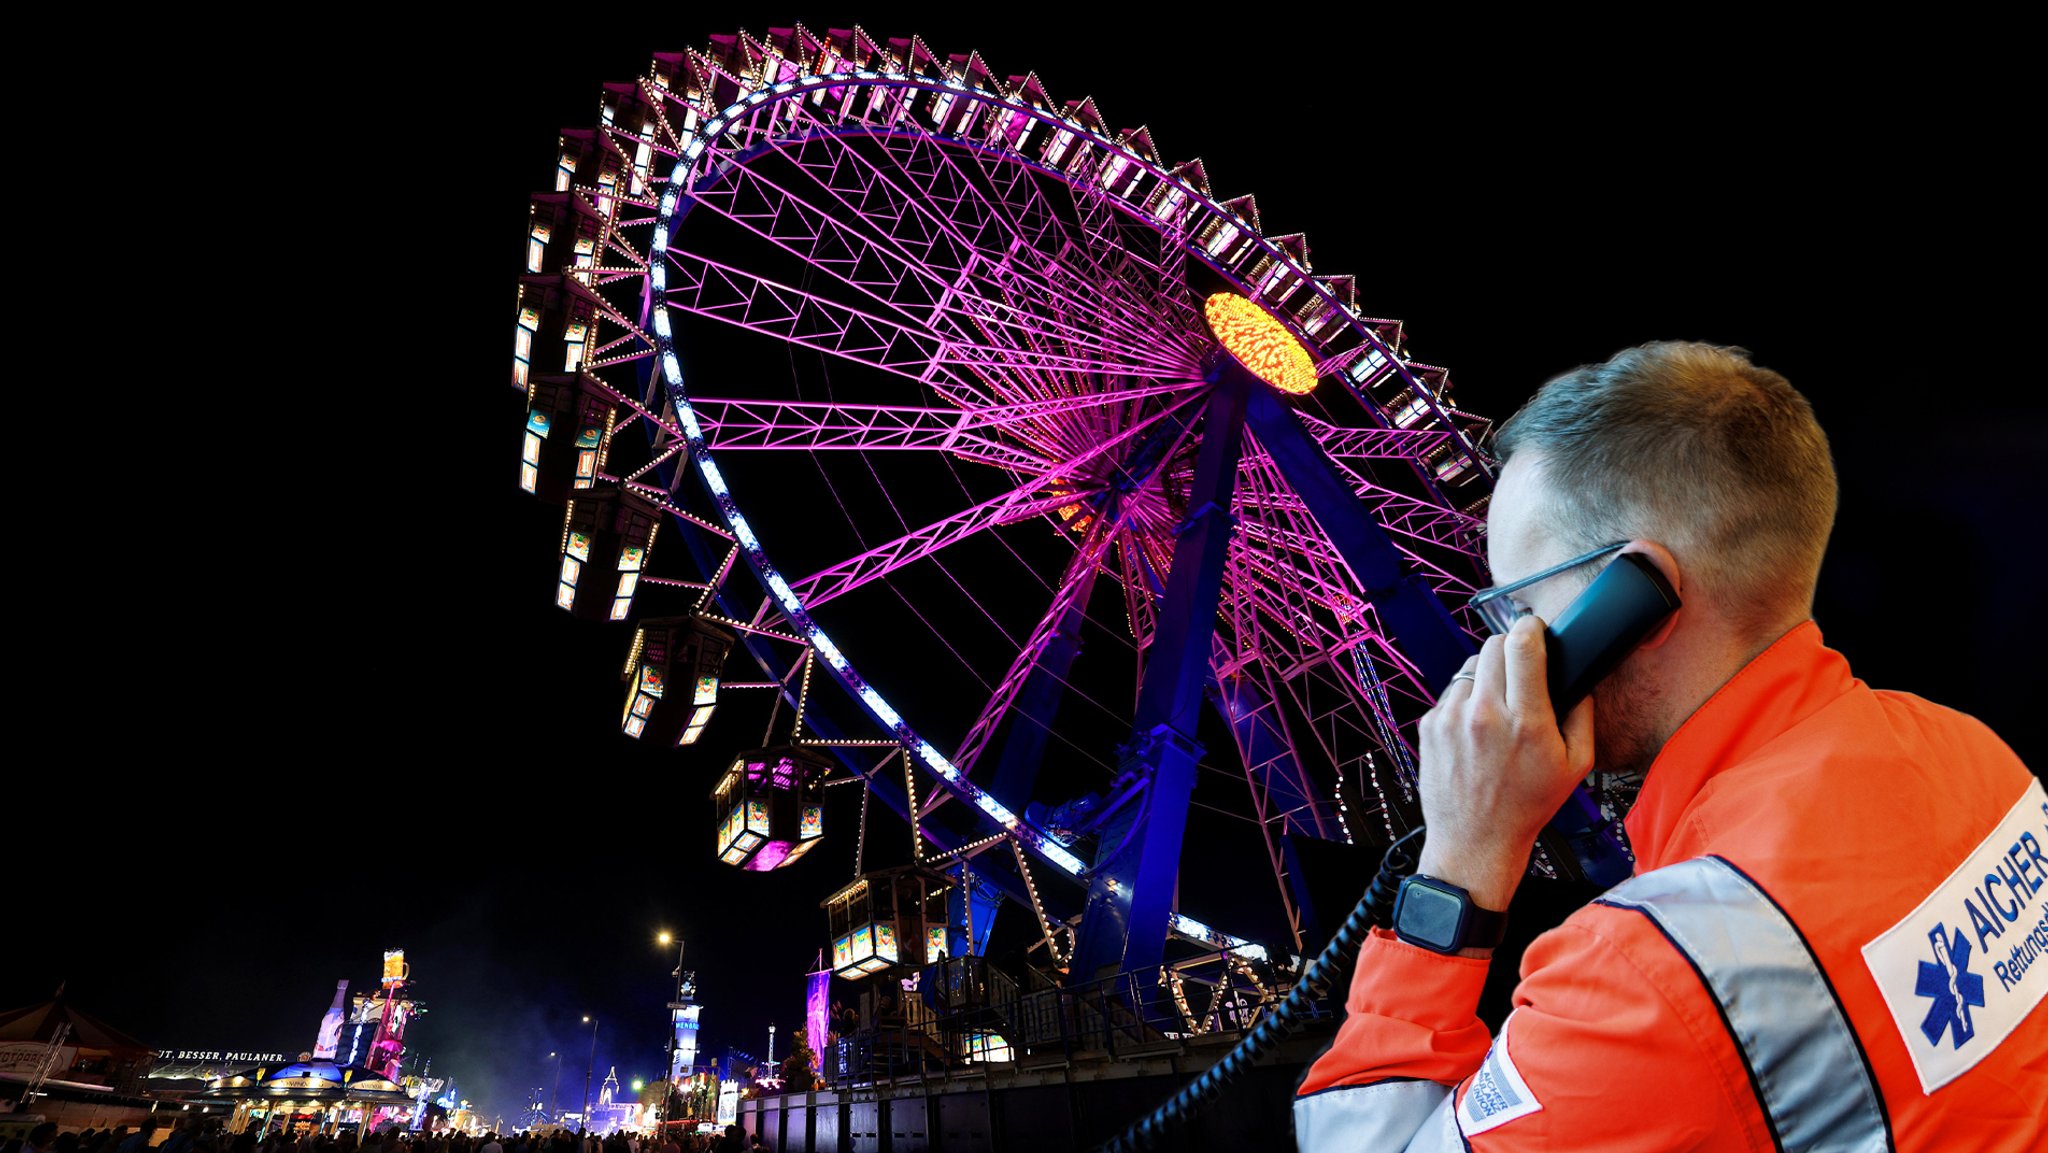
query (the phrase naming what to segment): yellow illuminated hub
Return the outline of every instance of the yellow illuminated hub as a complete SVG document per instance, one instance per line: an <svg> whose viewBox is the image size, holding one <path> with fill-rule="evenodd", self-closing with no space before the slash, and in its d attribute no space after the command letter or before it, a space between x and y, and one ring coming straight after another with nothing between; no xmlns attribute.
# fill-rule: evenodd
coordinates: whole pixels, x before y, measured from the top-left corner
<svg viewBox="0 0 2048 1153"><path fill-rule="evenodd" d="M1281 391L1294 394L1306 394L1314 389L1317 379L1310 356L1284 325L1253 301L1234 293L1216 293L1208 298L1204 307L1206 321L1222 347L1252 374Z"/></svg>

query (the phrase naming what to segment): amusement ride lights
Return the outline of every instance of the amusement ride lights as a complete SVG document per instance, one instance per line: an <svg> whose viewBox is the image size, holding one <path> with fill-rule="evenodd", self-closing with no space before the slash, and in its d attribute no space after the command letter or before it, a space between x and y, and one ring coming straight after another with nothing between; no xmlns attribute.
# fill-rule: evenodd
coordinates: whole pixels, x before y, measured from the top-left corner
<svg viewBox="0 0 2048 1153"><path fill-rule="evenodd" d="M807 612L814 589L804 580L794 586L770 565L751 526L740 516L685 394L665 294L671 275L671 234L699 161L707 178L733 172L742 151L775 139L814 107L837 101L843 115L857 95L896 101L887 115L907 122L913 101L931 93L938 132L961 132L986 110L990 148L1022 150L1016 143L1039 124L1052 125L1057 138L1042 165L1028 159L1024 164L1098 185L1142 221L1146 214L1166 225L1184 221L1193 244L1215 264L1244 264L1242 287L1285 311L1283 317L1243 296L1234 299L1252 311L1211 321L1216 335L1242 364L1276 386L1299 385L1304 363L1313 388L1315 367L1287 325L1313 335L1350 305L1332 295L1331 278L1310 278L1300 238L1263 239L1250 197L1219 201L1210 196L1198 163L1161 167L1142 132L1111 136L1089 101L1071 103L1064 114L1049 111L1035 81L994 92L974 68L923 57L915 41L907 59L888 69L846 67L870 59L857 42L850 60L837 32L815 62L807 54L769 55L777 72L735 74L741 95L717 114L684 108L680 130L663 117L625 116L638 132L617 131L626 152L600 161L598 211L607 217L617 204L655 207L619 192L619 161L631 153L630 193L660 189L649 259L639 269L658 298L644 320L675 422L654 417L625 397L620 400L678 435L719 507L719 516L789 621L789 631L749 628L754 634L793 637L807 645L805 679L813 656L824 656L828 669L907 752L916 752L947 793L968 801L1010 837L1072 877L1086 874L1084 863L965 778L966 755L956 764L918 736L876 688L861 678ZM1365 389L1393 376L1410 379L1410 367L1387 355L1399 349L1397 327L1323 363L1351 388ZM579 244L573 268L580 283L591 286L632 270L600 267L592 251ZM657 67L639 83L643 98L683 103L683 92L666 93L673 80ZM654 170L652 149L672 146L680 158L663 189ZM585 369L624 358L606 353L623 343L615 339L578 359ZM1412 387L1409 402L1441 417L1434 390ZM573 184L576 167L565 139L557 187ZM632 96L630 91L606 97L606 125ZM1181 916L1172 924L1175 932L1215 932ZM1287 622L1287 633L1304 649L1316 641ZM1213 302L1204 313L1229 313L1229 302ZM1338 327L1361 323L1352 307ZM1465 438L1455 427L1444 436Z"/></svg>
<svg viewBox="0 0 2048 1153"><path fill-rule="evenodd" d="M1205 318L1221 347L1257 378L1286 393L1304 395L1316 388L1317 376L1309 354L1282 323L1255 302L1233 293L1219 292L1209 296L1204 306Z"/></svg>

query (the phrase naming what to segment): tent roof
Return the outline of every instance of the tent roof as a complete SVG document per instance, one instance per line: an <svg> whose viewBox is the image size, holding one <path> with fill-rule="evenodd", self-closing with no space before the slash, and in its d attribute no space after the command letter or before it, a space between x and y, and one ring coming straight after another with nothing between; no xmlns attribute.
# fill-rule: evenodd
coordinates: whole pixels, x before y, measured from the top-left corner
<svg viewBox="0 0 2048 1153"><path fill-rule="evenodd" d="M61 1025L68 1023L72 1027L65 1039L65 1044L91 1049L154 1051L151 1047L68 1004L61 995L36 1005L0 1012L0 1042L50 1042Z"/></svg>

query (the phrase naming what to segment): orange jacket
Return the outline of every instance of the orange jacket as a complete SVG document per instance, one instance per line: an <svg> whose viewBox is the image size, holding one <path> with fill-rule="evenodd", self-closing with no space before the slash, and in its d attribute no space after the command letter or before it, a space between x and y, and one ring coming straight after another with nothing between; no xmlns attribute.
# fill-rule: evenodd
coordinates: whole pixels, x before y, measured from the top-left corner
<svg viewBox="0 0 2048 1153"><path fill-rule="evenodd" d="M1502 1041L1492 1040L1474 1014L1488 961L1433 954L1376 929L1361 952L1340 1034L1300 1086L1295 1119L1303 1148L1637 1149L1787 1149L1867 1128L1870 1148L2040 1150L2048 1139L2048 857L2048 796L2013 753L1977 720L1906 694L1869 690L1807 621L1757 657L1689 718L1662 749L1627 820L1638 875L1538 939L1527 952ZM1803 987L1758 958L1774 947L1756 927L1777 915L1785 964L1819 970ZM1755 898L1736 916L1734 893Z"/></svg>

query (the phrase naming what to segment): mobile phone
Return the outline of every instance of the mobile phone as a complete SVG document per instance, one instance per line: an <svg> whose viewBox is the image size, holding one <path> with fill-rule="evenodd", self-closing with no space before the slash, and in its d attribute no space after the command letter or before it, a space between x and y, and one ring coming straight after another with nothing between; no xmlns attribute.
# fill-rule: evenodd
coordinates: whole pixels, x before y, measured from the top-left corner
<svg viewBox="0 0 2048 1153"><path fill-rule="evenodd" d="M1681 605L1680 599L1661 573L1639 554L1622 553L1546 627L1548 690L1559 722ZM1627 879L1634 869L1630 853L1583 784L1578 785L1539 837L1552 863L1567 878L1609 887Z"/></svg>

